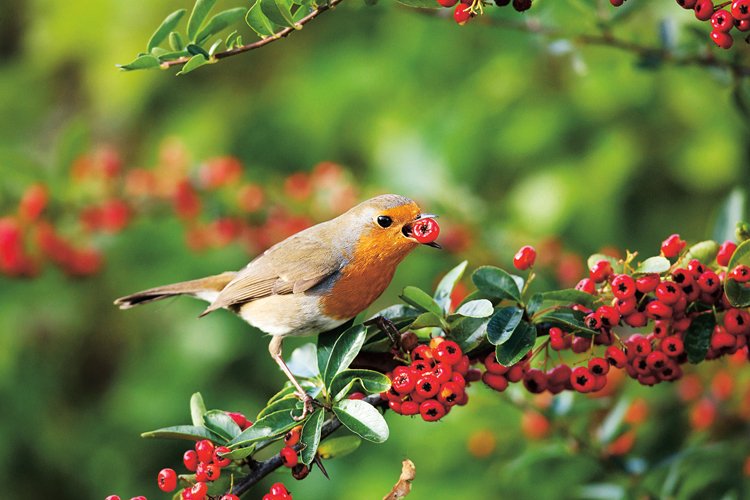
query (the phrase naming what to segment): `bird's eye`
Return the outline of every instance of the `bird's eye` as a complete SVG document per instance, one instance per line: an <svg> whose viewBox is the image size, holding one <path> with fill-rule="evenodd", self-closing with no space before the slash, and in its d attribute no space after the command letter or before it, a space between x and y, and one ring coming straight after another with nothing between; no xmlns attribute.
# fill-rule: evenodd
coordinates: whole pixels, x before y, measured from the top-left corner
<svg viewBox="0 0 750 500"><path fill-rule="evenodd" d="M377 222L381 227L386 228L392 225L392 221L391 217L383 215L377 217Z"/></svg>

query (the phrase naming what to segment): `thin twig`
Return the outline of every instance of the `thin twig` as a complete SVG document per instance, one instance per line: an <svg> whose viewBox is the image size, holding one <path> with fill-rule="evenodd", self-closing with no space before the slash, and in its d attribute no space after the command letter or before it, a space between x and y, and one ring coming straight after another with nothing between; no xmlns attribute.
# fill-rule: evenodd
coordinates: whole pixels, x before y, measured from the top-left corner
<svg viewBox="0 0 750 500"><path fill-rule="evenodd" d="M242 53L257 49L286 37L317 17L324 12L333 8L345 0L329 0L328 2L320 6L298 21L294 27L287 27L272 35L252 43L247 44L228 50L214 54L211 59L221 59L233 56ZM165 69L175 66L180 66L186 64L191 58L186 56L170 61L164 61L160 66Z"/></svg>

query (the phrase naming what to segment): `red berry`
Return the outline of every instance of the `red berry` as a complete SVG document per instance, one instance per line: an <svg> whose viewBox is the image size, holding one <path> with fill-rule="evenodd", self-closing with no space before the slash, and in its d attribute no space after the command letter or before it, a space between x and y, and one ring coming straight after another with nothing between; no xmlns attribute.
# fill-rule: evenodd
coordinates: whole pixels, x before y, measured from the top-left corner
<svg viewBox="0 0 750 500"><path fill-rule="evenodd" d="M729 262L737 247L736 243L728 240L722 243L717 254L716 259L717 263L721 266L727 266ZM749 5L750 4L750 0L748 0Z"/></svg>
<svg viewBox="0 0 750 500"><path fill-rule="evenodd" d="M619 7L619 6L623 5L623 4L625 0L610 0L611 5L615 7Z"/></svg>
<svg viewBox="0 0 750 500"><path fill-rule="evenodd" d="M619 324L620 319L621 315L614 307L605 305L599 307L595 313L600 317L602 325L605 327L613 327Z"/></svg>
<svg viewBox="0 0 750 500"><path fill-rule="evenodd" d="M615 306L617 310L622 316L626 316L636 311L638 303L634 296L626 299L616 299Z"/></svg>
<svg viewBox="0 0 750 500"><path fill-rule="evenodd" d="M655 290L660 283L660 276L655 273L651 273L639 277L636 281L636 290L644 294L650 293Z"/></svg>
<svg viewBox="0 0 750 500"><path fill-rule="evenodd" d="M590 270L590 277L594 282L599 283L604 281L612 274L612 270L611 263L607 260L600 260L593 265Z"/></svg>
<svg viewBox="0 0 750 500"><path fill-rule="evenodd" d="M214 444L209 440L204 439L196 442L195 446L195 450L197 454L198 460L201 462L210 462L212 458L214 450Z"/></svg>
<svg viewBox="0 0 750 500"><path fill-rule="evenodd" d="M591 313L583 318L584 325L588 328L592 330L596 330L600 329L603 325L602 324L602 320L601 316L597 313Z"/></svg>
<svg viewBox="0 0 750 500"><path fill-rule="evenodd" d="M464 25L472 16L470 5L462 2L456 5L454 12L454 19L456 23L460 25Z"/></svg>
<svg viewBox="0 0 750 500"><path fill-rule="evenodd" d="M425 399L431 398L437 394L440 388L440 384L436 377L431 373L424 373L417 380L415 389L415 393L419 396Z"/></svg>
<svg viewBox="0 0 750 500"><path fill-rule="evenodd" d="M40 184L34 184L25 191L19 203L18 213L21 218L28 221L36 220L46 207L48 200L48 195L46 187Z"/></svg>
<svg viewBox="0 0 750 500"><path fill-rule="evenodd" d="M120 496L116 495L110 495L106 497L105 500L121 500Z"/></svg>
<svg viewBox="0 0 750 500"><path fill-rule="evenodd" d="M220 500L240 500L240 497L236 495L229 493L231 494L226 494L221 497Z"/></svg>
<svg viewBox="0 0 750 500"><path fill-rule="evenodd" d="M679 234L672 234L666 239L662 242L661 247L661 253L666 257L671 259L677 257L680 253L686 246L686 242L683 240L681 240ZM710 0L701 0L701 2L706 2L711 3ZM696 12L698 7L696 5ZM711 7L711 13L712 11L712 5Z"/></svg>
<svg viewBox="0 0 750 500"><path fill-rule="evenodd" d="M619 299L627 299L634 296L636 292L636 285L635 280L630 276L625 274L621 274L614 277L611 283L612 292L615 297Z"/></svg>
<svg viewBox="0 0 750 500"><path fill-rule="evenodd" d="M298 456L296 451L292 447L286 446L280 450L280 455L282 460L282 464L286 467L291 468L295 466L298 462Z"/></svg>
<svg viewBox="0 0 750 500"><path fill-rule="evenodd" d="M738 265L731 270L728 276L731 279L740 283L745 283L750 281L750 267L743 265Z"/></svg>
<svg viewBox="0 0 750 500"><path fill-rule="evenodd" d="M595 386L594 376L587 367L579 366L572 370L570 377L570 381L572 388L578 392L584 393L591 392Z"/></svg>
<svg viewBox="0 0 750 500"><path fill-rule="evenodd" d="M437 0L437 3L444 7L452 7L459 1L457 0Z"/></svg>
<svg viewBox="0 0 750 500"><path fill-rule="evenodd" d="M568 365L564 364L560 364L551 369L547 372L547 376L548 384L550 385L567 386L570 382L570 377L572 370Z"/></svg>
<svg viewBox="0 0 750 500"><path fill-rule="evenodd" d="M648 319L644 313L638 312L633 312L623 318L623 322L632 327L637 328L647 325Z"/></svg>
<svg viewBox="0 0 750 500"><path fill-rule="evenodd" d="M726 32L730 31L735 24L735 19L729 11L723 9L714 12L710 20L712 28L717 31Z"/></svg>
<svg viewBox="0 0 750 500"><path fill-rule="evenodd" d="M204 500L206 496L208 489L208 485L204 482L199 481L194 484L190 489L190 500Z"/></svg>
<svg viewBox="0 0 750 500"><path fill-rule="evenodd" d="M166 492L170 492L176 489L177 483L177 474L173 469L169 468L165 468L160 471L157 478L158 486L162 491Z"/></svg>
<svg viewBox="0 0 750 500"><path fill-rule="evenodd" d="M207 468L209 464L208 462L199 462L195 472L196 472L196 479L199 481L204 482L208 481L208 475Z"/></svg>
<svg viewBox="0 0 750 500"><path fill-rule="evenodd" d="M287 432L284 438L284 442L285 446L290 447L294 446L299 443L302 429L302 425L296 426Z"/></svg>
<svg viewBox="0 0 750 500"><path fill-rule="evenodd" d="M697 3L697 0L676 0L679 5L686 9L690 10L694 8L696 3Z"/></svg>
<svg viewBox="0 0 750 500"><path fill-rule="evenodd" d="M277 482L272 485L269 491L270 495L276 495L280 496L283 495L287 495L290 493L289 492L283 483L279 482Z"/></svg>
<svg viewBox="0 0 750 500"><path fill-rule="evenodd" d="M678 302L683 295L682 289L673 282L669 281L664 281L658 285L655 292L656 298L661 302L667 305L672 305Z"/></svg>
<svg viewBox="0 0 750 500"><path fill-rule="evenodd" d="M716 351L720 351L724 349L730 349L734 347L736 343L736 337L733 335L727 332L725 328L717 325L712 334L710 344L711 348Z"/></svg>
<svg viewBox="0 0 750 500"><path fill-rule="evenodd" d="M659 348L663 352L670 357L677 357L681 355L684 351L684 344L682 340L678 337L674 336L670 336L663 339L660 344Z"/></svg>
<svg viewBox="0 0 750 500"><path fill-rule="evenodd" d="M361 392L352 392L348 397L348 399L353 400L364 400L367 395Z"/></svg>
<svg viewBox="0 0 750 500"><path fill-rule="evenodd" d="M647 355L646 359L646 363L651 370L655 371L659 371L666 365L667 361L667 356L664 352L660 351L653 351Z"/></svg>
<svg viewBox="0 0 750 500"><path fill-rule="evenodd" d="M401 403L401 415L416 415L419 411L419 404L414 401L405 401Z"/></svg>
<svg viewBox="0 0 750 500"><path fill-rule="evenodd" d="M438 401L447 407L455 405L459 400L461 395L464 391L459 385L453 382L448 382L443 384L438 393L437 397Z"/></svg>
<svg viewBox="0 0 750 500"><path fill-rule="evenodd" d="M592 341L590 337L575 336L571 343L571 350L575 353L579 353L577 354L583 353L587 351L591 348Z"/></svg>
<svg viewBox="0 0 750 500"><path fill-rule="evenodd" d="M524 385L529 392L533 394L538 394L544 392L547 387L547 378L545 372L538 369L530 369L524 374L523 383Z"/></svg>
<svg viewBox="0 0 750 500"><path fill-rule="evenodd" d="M520 362L510 367L505 375L508 381L513 383L518 382L522 379L525 373L526 369L522 362Z"/></svg>
<svg viewBox="0 0 750 500"><path fill-rule="evenodd" d="M494 352L490 352L485 358L484 362L487 372L500 375L503 375L508 372L509 368L499 363Z"/></svg>
<svg viewBox="0 0 750 500"><path fill-rule="evenodd" d="M694 8L695 15L697 19L704 21L710 19L713 14L714 5L712 0L698 0Z"/></svg>
<svg viewBox="0 0 750 500"><path fill-rule="evenodd" d="M219 446L215 448L212 459L214 464L221 468L228 466L232 460L229 458L221 456L222 454L226 454L231 451L228 447L224 446Z"/></svg>
<svg viewBox="0 0 750 500"><path fill-rule="evenodd" d="M434 242L438 237L440 230L438 222L431 218L424 218L417 221L412 225L411 232L414 239L420 243L427 244Z"/></svg>
<svg viewBox="0 0 750 500"><path fill-rule="evenodd" d="M297 480L301 480L308 476L310 471L309 467L303 463L299 463L294 467L292 469L292 476ZM291 496L288 497L291 498Z"/></svg>
<svg viewBox="0 0 750 500"><path fill-rule="evenodd" d="M514 266L519 270L525 270L533 266L536 258L536 251L534 247L528 245L521 247L515 255L513 261Z"/></svg>
<svg viewBox="0 0 750 500"><path fill-rule="evenodd" d="M246 417L242 413L236 412L226 412L239 427L243 430L248 426L248 421Z"/></svg>
<svg viewBox="0 0 750 500"><path fill-rule="evenodd" d="M610 365L606 359L597 357L589 360L588 364L588 368L593 375L597 376L602 376L607 374L609 370Z"/></svg>
<svg viewBox="0 0 750 500"><path fill-rule="evenodd" d="M411 356L412 360L416 360L433 361L433 353L431 349L428 345L424 344L420 344L412 351Z"/></svg>
<svg viewBox="0 0 750 500"><path fill-rule="evenodd" d="M723 325L727 332L733 335L744 335L750 332L750 315L747 311L733 308L728 310L725 314L723 320Z"/></svg>
<svg viewBox="0 0 750 500"><path fill-rule="evenodd" d="M616 346L609 346L605 353L605 357L609 364L617 368L623 368L627 363L627 356L623 350Z"/></svg>
<svg viewBox="0 0 750 500"><path fill-rule="evenodd" d="M731 5L731 12L733 17L738 20L750 20L750 0L735 0Z"/></svg>
<svg viewBox="0 0 750 500"><path fill-rule="evenodd" d="M565 349L566 345L565 338L563 333L561 329L557 327L552 327L549 331L550 347L555 350L561 350Z"/></svg>
<svg viewBox="0 0 750 500"><path fill-rule="evenodd" d="M188 471L195 472L198 464L198 458L197 453L193 450L186 450L183 456L183 462L185 466Z"/></svg>
<svg viewBox="0 0 750 500"><path fill-rule="evenodd" d="M503 391L507 388L509 384L508 380L505 376L487 371L482 374L482 380L486 385L495 390L499 392Z"/></svg>
<svg viewBox="0 0 750 500"><path fill-rule="evenodd" d="M656 300L648 303L646 307L646 314L650 317L656 319L667 319L671 317L673 313L672 308L668 305L660 301Z"/></svg>
<svg viewBox="0 0 750 500"><path fill-rule="evenodd" d="M398 366L393 370L392 379L392 388L400 394L405 395L413 391L416 385L417 373L409 367L403 366Z"/></svg>
<svg viewBox="0 0 750 500"><path fill-rule="evenodd" d="M453 372L449 364L439 362L432 368L432 373L437 380L439 384L443 384L451 380Z"/></svg>
<svg viewBox="0 0 750 500"><path fill-rule="evenodd" d="M708 294L712 294L718 290L720 286L720 281L718 277L714 271L708 270L699 276L697 280L697 284L701 291Z"/></svg>
<svg viewBox="0 0 750 500"><path fill-rule="evenodd" d="M582 291L586 293L593 294L596 292L596 287L595 283L592 279L588 278L584 278L578 282L578 283L575 287L576 290Z"/></svg>
<svg viewBox="0 0 750 500"><path fill-rule="evenodd" d="M206 480L210 482L217 480L221 474L221 468L214 463L211 463L206 465L205 469L204 469Z"/></svg>
<svg viewBox="0 0 750 500"><path fill-rule="evenodd" d="M729 33L722 31L716 30L712 30L710 34L710 38L714 41L715 44L724 49L728 49L732 47L733 43L733 38Z"/></svg>
<svg viewBox="0 0 750 500"><path fill-rule="evenodd" d="M461 361L463 354L459 346L455 341L447 340L438 345L436 349L433 351L434 357L437 360L448 364L449 365L453 365Z"/></svg>
<svg viewBox="0 0 750 500"><path fill-rule="evenodd" d="M443 417L446 413L446 409L441 403L436 400L432 399L428 399L420 404L419 412L421 416L424 420L429 422L438 420Z"/></svg>

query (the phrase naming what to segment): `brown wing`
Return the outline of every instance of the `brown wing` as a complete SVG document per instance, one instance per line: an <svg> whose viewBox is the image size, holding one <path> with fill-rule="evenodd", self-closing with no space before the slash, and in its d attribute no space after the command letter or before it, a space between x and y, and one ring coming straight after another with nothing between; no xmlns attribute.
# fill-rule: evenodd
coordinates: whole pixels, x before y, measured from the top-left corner
<svg viewBox="0 0 750 500"><path fill-rule="evenodd" d="M346 256L339 250L327 245L322 244L316 233L303 231L277 244L255 259L242 270L237 275L220 293L214 302L204 311L203 315L217 309L247 302L271 295L301 293L313 287L343 267Z"/></svg>

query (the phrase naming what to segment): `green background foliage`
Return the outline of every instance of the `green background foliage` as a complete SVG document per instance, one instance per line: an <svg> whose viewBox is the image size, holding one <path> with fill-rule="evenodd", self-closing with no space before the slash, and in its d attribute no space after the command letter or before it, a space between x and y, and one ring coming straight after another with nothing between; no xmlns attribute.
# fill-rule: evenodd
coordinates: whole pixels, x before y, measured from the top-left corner
<svg viewBox="0 0 750 500"><path fill-rule="evenodd" d="M283 176L329 160L347 166L364 196L392 191L418 199L426 209L473 228L474 245L462 256L421 249L408 259L379 305L393 304L407 283L431 290L438 276L466 257L473 268L482 264L508 264L517 246L558 235L568 249L585 255L610 245L655 255L661 238L675 231L694 242L708 236L715 208L734 186L748 187L750 143L746 119L734 110L726 75L700 68L640 67L631 55L604 48L576 47L477 23L462 27L383 2L372 8L350 1L285 40L177 78L172 71L118 72L114 64L130 61L168 12L189 6L179 0L153 0L149 2L6 0L0 30L0 207L11 212L24 186L41 179L52 187L55 213L64 217L67 173L72 157L102 142L119 149L127 166L153 165L165 140L181 140L193 163L215 155L237 155L251 180L277 190ZM211 407L255 414L284 381L266 352L266 339L223 311L197 321L203 305L184 299L123 313L110 304L115 297L146 287L242 267L248 256L236 247L194 254L185 247L179 224L167 216L139 220L121 236L103 238L108 264L94 277L75 281L49 268L40 279L25 281L0 277L0 399L0 473L6 498L102 498L109 493L158 497L155 478L159 468L178 465L185 445L138 438L140 432L190 420L186 402L192 392L201 391ZM331 482L315 472L301 484L280 473L265 482L284 480L297 498L374 498L386 494L397 478L402 457L410 457L418 467L412 498L542 498L575 497L590 482L616 493L624 472L650 471L658 493L671 470L659 461L683 444L690 444L690 460L709 464L676 491L685 499L704 491L741 491L740 464L748 452L747 441L699 447L706 439L692 436L672 385L630 389L626 397L645 396L655 408L631 463L603 463L568 450L561 439L531 443L519 433L517 408L482 386L472 388L469 403L436 425L388 414L391 436L384 446L365 442L353 456L328 463ZM658 21L669 18L679 28L693 20L669 2L629 1L648 5L617 29L625 36L658 42ZM572 5L594 2L540 2L536 16L579 33L593 30L594 21ZM467 439L481 429L498 440L494 452L482 459L468 452ZM218 8L236 7L240 2L218 1ZM514 18L515 12L491 12L493 16ZM582 397L580 409L595 406Z"/></svg>

